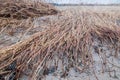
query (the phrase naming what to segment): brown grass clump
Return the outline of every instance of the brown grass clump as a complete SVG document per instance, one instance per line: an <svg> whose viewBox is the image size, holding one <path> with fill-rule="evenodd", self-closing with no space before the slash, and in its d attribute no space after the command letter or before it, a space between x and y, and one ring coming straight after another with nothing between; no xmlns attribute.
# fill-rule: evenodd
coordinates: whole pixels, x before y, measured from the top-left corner
<svg viewBox="0 0 120 80"><path fill-rule="evenodd" d="M3 44L6 43L4 47L7 46L8 46L14 43L15 42L11 42L8 38L8 40L3 38L5 37L4 36L14 37L16 35L18 36L26 34L28 31L29 30L33 28L33 26L32 26L34 23L35 18L51 15L54 15L58 13L58 11L55 7L51 5L40 1L38 2L36 2L28 0L0 0L0 44L1 45ZM1 38L1 36L2 36L4 37ZM2 47L0 45L0 48Z"/></svg>
<svg viewBox="0 0 120 80"><path fill-rule="evenodd" d="M15 76L11 78L17 79L21 77L21 75L25 75L29 76L29 79L34 80L36 80L40 78L40 74L46 74L45 73L46 69L47 61L52 59L54 55L58 54L59 59L64 59L64 57L67 57L68 61L67 69L73 66L80 70L78 71L83 71L86 69L91 67L94 63L93 59L92 52L94 45L95 40L96 40L101 44L113 45L112 46L112 48L117 52L113 53L112 53L116 58L120 56L118 52L120 47L119 43L120 41L120 26L116 25L114 21L117 17L113 17L115 16L109 14L103 15L102 13L78 11L67 11L66 12L62 12L62 13L57 15L58 18L56 18L48 29L34 34L29 38L27 39L4 49L0 50L0 74L6 77L12 77L9 75L13 75ZM105 55L100 51L98 52L99 56ZM103 64L107 63L107 61L103 61ZM80 64L84 65L82 66L78 65ZM56 63L55 66L57 67ZM43 73L42 72L43 69Z"/></svg>
<svg viewBox="0 0 120 80"><path fill-rule="evenodd" d="M36 17L40 17L48 15L52 15L57 14L58 11L53 6L46 3L38 2L33 2L33 0L31 4L28 0L27 2L24 0L19 0L21 1L17 0L11 0L13 1L9 0L0 0L0 31L1 29L0 34L2 30L2 29L7 26L15 26L15 25L17 26L23 22L24 22L24 19L34 18Z"/></svg>
<svg viewBox="0 0 120 80"><path fill-rule="evenodd" d="M2 0L4 1L1 0L0 3L0 17L5 18L7 18L20 19L18 20L22 19L26 19L30 17L33 17L31 18L35 17L39 17L47 15L52 15L57 13L57 10L52 6L48 4L39 2L35 3L35 2L30 3L29 1L27 2L24 1L26 0L19 0L21 1L17 0L19 1L15 0L10 1L12 0Z"/></svg>

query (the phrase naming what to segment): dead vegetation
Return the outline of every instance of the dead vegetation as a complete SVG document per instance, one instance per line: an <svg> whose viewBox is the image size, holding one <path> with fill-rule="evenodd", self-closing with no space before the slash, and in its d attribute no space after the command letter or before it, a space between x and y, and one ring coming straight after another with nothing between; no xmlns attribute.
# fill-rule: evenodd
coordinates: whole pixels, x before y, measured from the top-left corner
<svg viewBox="0 0 120 80"><path fill-rule="evenodd" d="M38 17L40 17L44 16L57 14L58 12L53 6L45 3L38 2L34 2L30 3L29 1L27 2L24 0L16 1L18 0L11 0L13 1L9 0L0 0L0 30L2 31L3 28L7 26L15 26L15 25L17 26L25 21L23 20L26 19Z"/></svg>
<svg viewBox="0 0 120 80"><path fill-rule="evenodd" d="M111 52L110 55L115 57L113 58L119 59L120 57L120 27L116 22L120 17L120 13L114 14L116 13L109 12L111 13L98 13L93 11L71 10L67 10L60 13L55 16L54 17L50 23L50 24L47 29L40 32L35 33L25 40L18 40L18 42L7 47L0 49L0 79L18 79L22 77L24 75L28 76L29 80L35 80L43 78L41 77L48 74L49 68L47 65L48 61L52 60L57 54L58 59L54 64L55 70L57 70L58 66L58 61L61 60L63 65L63 71L61 77L63 77L67 76L67 73L71 67L76 67L79 72L83 72L87 69L92 68L93 72L94 76L95 74L96 79L98 79L96 75L95 71L93 67L94 63L93 53L93 49L102 59L101 60L102 67L107 66L109 62L111 64L118 68L120 68L119 66L112 63L107 59L107 53L104 53L100 46L106 45L111 49L115 50L115 52ZM53 7L47 4L39 3L31 4L33 3L27 3L26 5L26 2L20 3L19 1L15 1L15 4L11 1L7 0L7 2L4 0L0 0L0 35L4 32L10 35L10 36L14 36L14 33L17 32L17 28L23 27L25 29L25 33L22 33L20 39L31 29L34 27L33 20L33 18L48 15L56 14L57 10ZM104 68L102 68L101 72L105 72ZM95 46L95 42L96 42L100 45ZM67 57L67 61L65 60Z"/></svg>
<svg viewBox="0 0 120 80"><path fill-rule="evenodd" d="M94 48L94 42L96 41L100 44L102 45L107 44L109 48L110 47L116 51L110 54L116 58L120 58L119 52L120 48L120 27L116 24L115 20L120 16L104 13L90 12L78 10L77 11L73 10L67 10L69 11L65 11L55 16L58 18L56 18L52 21L50 27L45 30L34 34L29 38L25 40L8 47L6 47L0 50L0 73L2 77L8 78L13 77L11 78L17 79L21 77L23 75L27 75L29 78L29 80L36 80L41 78L41 75L45 75L49 73L48 72L47 61L52 60L55 54L56 55L57 55L60 60L62 60L63 65L65 63L64 59L67 58L68 62L66 66L65 65L66 69L63 70L63 76L67 75L67 71L70 67L74 67L78 69L81 73L82 72L87 69L93 67L94 63L93 55L92 50L95 49L96 50L97 54L101 57L107 54L102 52L98 45L98 49ZM104 56L101 61L104 67L108 62ZM57 70L58 65L57 60L54 65ZM93 70L93 74L95 74L94 68ZM96 79L98 79L96 75L95 75ZM104 68L103 71L104 73Z"/></svg>
<svg viewBox="0 0 120 80"><path fill-rule="evenodd" d="M27 34L28 31L33 28L34 20L34 18L40 17L44 16L53 15L57 14L58 12L55 7L46 3L40 2L32 2L32 3L28 1L24 0L0 0L0 38L2 38L1 36L5 37L6 35L9 36L13 36L13 38L16 34L17 33L21 33L20 39L19 39L14 43L12 43L10 42L11 38L9 39L0 39L0 45L5 44L7 41L7 46L13 45L13 44L17 45L15 43L19 42L24 35ZM9 73L11 73L11 71L8 71L12 69L13 70L12 73L16 74L15 68L16 70L16 63L17 62L13 61L14 63L14 64L10 66L12 67L8 67L4 69L1 69L4 67L1 67L0 74L0 79L5 79L7 78L3 78L3 76ZM7 71L7 72L5 71L5 72L1 70L8 70ZM1 65L3 65L1 61L0 64ZM2 45L5 47L6 47L6 45ZM5 57L7 54L5 52ZM8 56L6 57L10 58L10 56ZM0 54L0 55L4 55L4 54ZM12 61L12 60L10 61L11 63ZM8 78L11 79L11 77ZM21 30L22 28L22 32ZM9 51L8 52L9 54ZM3 62L4 64L4 61ZM5 68L5 65L4 66Z"/></svg>
<svg viewBox="0 0 120 80"><path fill-rule="evenodd" d="M51 15L54 15L58 13L58 10L53 6L49 4L45 3L38 1L40 2L33 2L32 0L32 2L25 0L0 0L0 45L5 44L4 47L7 46L9 46L19 41L21 40L19 40L11 42L11 37L14 38L12 37L17 36L19 35L21 39L22 37L22 35L26 34L29 30L33 28L33 26L32 26L34 23L35 18ZM10 38L3 38L6 36L10 36Z"/></svg>
<svg viewBox="0 0 120 80"><path fill-rule="evenodd" d="M6 26L14 27L16 26L17 28L19 24L20 26L25 20L23 19L27 19L32 18L45 16L50 15L54 15L58 13L58 12L55 7L54 7L51 5L44 3L38 2L34 2L30 3L28 0L27 2L24 0L19 0L21 1L14 0L10 1L12 0L0 0L0 31L1 29L0 33L3 31Z"/></svg>
<svg viewBox="0 0 120 80"><path fill-rule="evenodd" d="M5 18L11 18L20 20L21 19L28 19L26 18L33 17L31 18L35 17L39 17L47 15L52 15L57 13L57 10L52 6L48 4L37 2L39 3L32 2L34 3L29 3L28 1L28 3L23 0L19 1L19 0L18 1L16 0L10 1L12 0L8 1L10 0L2 0L4 1L1 0L0 5L0 17Z"/></svg>

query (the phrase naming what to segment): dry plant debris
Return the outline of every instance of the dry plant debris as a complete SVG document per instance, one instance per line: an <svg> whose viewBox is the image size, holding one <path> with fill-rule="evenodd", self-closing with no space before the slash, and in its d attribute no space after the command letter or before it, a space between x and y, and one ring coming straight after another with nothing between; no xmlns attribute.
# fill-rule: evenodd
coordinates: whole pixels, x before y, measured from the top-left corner
<svg viewBox="0 0 120 80"><path fill-rule="evenodd" d="M52 15L57 13L57 10L52 6L48 4L37 2L39 3L32 2L34 3L25 2L25 0L19 0L21 1L17 0L19 1L15 0L11 1L12 0L2 0L4 1L1 0L0 3L0 17L5 18L7 18L20 19L18 20L22 19L26 19L30 17L33 17L31 18L35 17L39 17L47 15Z"/></svg>
<svg viewBox="0 0 120 80"><path fill-rule="evenodd" d="M102 50L96 49L93 42L97 41L98 43L103 45L106 44L110 47L116 51L112 53L111 54L116 58L120 58L120 52L119 54L120 46L120 26L116 25L115 20L120 16L115 16L110 14L104 13L90 12L78 10L77 11L71 10L67 10L69 11L64 11L57 15L56 14L56 18L52 21L50 26L46 30L34 34L29 38L23 41L17 43L4 49L0 50L0 74L4 77L10 78L12 74L14 79L18 79L19 78L23 75L27 75L31 80L36 80L42 78L39 76L48 74L47 61L52 60L55 54L56 55L57 55L59 59L60 59L64 62L63 60L67 57L68 61L66 68L62 77L63 77L67 74L67 70L71 67L75 67L81 72L82 72L89 68L93 67L94 63L92 50L95 49L99 56L104 58L101 61L104 67L108 62L106 57L104 57L107 54L102 52ZM58 65L57 62L53 65L57 68ZM95 72L93 68L93 73L95 74ZM96 75L95 75L96 79L98 79ZM120 68L119 65L118 68ZM104 68L103 71L104 73Z"/></svg>
<svg viewBox="0 0 120 80"><path fill-rule="evenodd" d="M28 31L33 28L34 22L34 21L36 18L50 15L54 15L58 13L58 10L53 6L49 4L45 3L38 1L40 2L35 2L28 0L0 0L0 47L1 49L1 45L4 44L4 48L5 46L9 46L16 43L17 42L21 40L13 40L13 37L16 37L21 36L20 39L22 36L23 35L27 34ZM11 42L11 38L12 40L14 42ZM10 38L5 38L8 37ZM35 33L34 31L33 33Z"/></svg>

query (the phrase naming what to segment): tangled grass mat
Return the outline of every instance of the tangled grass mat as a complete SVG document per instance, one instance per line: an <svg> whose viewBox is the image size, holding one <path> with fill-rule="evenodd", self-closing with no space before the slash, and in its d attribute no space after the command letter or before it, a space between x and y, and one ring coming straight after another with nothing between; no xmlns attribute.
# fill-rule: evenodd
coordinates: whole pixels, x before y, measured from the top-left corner
<svg viewBox="0 0 120 80"><path fill-rule="evenodd" d="M87 69L93 67L94 63L93 53L92 50L95 50L100 57L102 57L101 62L102 66L109 66L106 64L110 63L106 56L107 53L102 53L104 52L100 49L100 45L98 45L98 50L94 45L95 41L96 42L102 45L107 45L110 49L114 49L115 52L110 53L114 58L119 59L120 57L120 26L116 24L115 20L119 17L119 15L104 13L99 13L91 11L92 12L77 10L78 11L72 10L68 10L63 12L53 17L56 19L53 19L50 26L45 30L34 34L29 38L13 45L8 47L6 47L0 50L0 74L1 78L8 79L12 78L14 79L18 79L22 77L22 75L27 75L29 80L36 80L41 79L42 74L43 75L47 75L49 70L49 67L47 66L47 62L53 59L55 54L56 55L57 55L59 60L60 58L64 64L64 59L68 58L67 59L68 61L66 65L62 66L66 68L63 71L63 75L65 76L67 72L70 67L74 67L78 69L78 71L83 72ZM54 64L55 68L56 71L58 66L57 60ZM95 76L97 80L99 79L96 77L94 69L92 68L93 69L93 73ZM120 67L111 63L112 64L118 68L120 68ZM101 71L103 71L104 73L104 71L103 67Z"/></svg>

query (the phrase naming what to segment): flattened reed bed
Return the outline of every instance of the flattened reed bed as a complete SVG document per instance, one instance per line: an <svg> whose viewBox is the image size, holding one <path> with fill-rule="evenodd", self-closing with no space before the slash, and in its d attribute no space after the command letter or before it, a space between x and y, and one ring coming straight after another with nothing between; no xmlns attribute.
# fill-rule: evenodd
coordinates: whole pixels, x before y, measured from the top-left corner
<svg viewBox="0 0 120 80"><path fill-rule="evenodd" d="M58 13L58 10L53 6L49 4L45 3L38 1L40 2L36 2L32 1L32 2L28 0L0 0L0 48L7 46L9 46L16 43L17 42L21 40L22 39L18 39L18 38L22 38L24 36L21 36L27 34L27 31L28 33L30 29L33 29L34 22L35 18L51 15L54 15ZM35 33L34 31L33 33ZM20 36L22 37L19 37Z"/></svg>
<svg viewBox="0 0 120 80"><path fill-rule="evenodd" d="M51 5L50 5L46 3L38 2L33 2L32 0L31 4L28 0L27 2L24 0L12 0L14 1L8 0L2 0L4 1L1 0L0 11L0 19L1 17L4 18L11 18L20 20L21 19L26 19L30 17L33 17L31 18L35 17L39 17L47 15L53 15L57 13L57 12L56 8Z"/></svg>
<svg viewBox="0 0 120 80"><path fill-rule="evenodd" d="M53 6L49 4L45 3L38 1L40 2L30 2L26 0L11 0L13 1L9 0L0 0L0 30L3 30L1 29L7 26L11 26L9 27L13 26L16 27L14 26L18 27L18 25L22 23L22 21L23 23L25 19L34 18L45 16L50 15L54 15L58 13L58 10Z"/></svg>
<svg viewBox="0 0 120 80"><path fill-rule="evenodd" d="M22 20L32 18L45 16L50 15L54 15L58 13L58 10L53 6L49 4L40 2L31 2L24 0L19 0L21 1L17 0L11 0L13 1L9 0L1 0L0 3L1 4L0 7L0 31L2 27L18 25L21 24Z"/></svg>
<svg viewBox="0 0 120 80"><path fill-rule="evenodd" d="M71 66L79 68L80 71L83 71L88 68L92 65L94 64L92 53L93 46L94 40L98 40L101 44L105 45L103 44L111 45L114 50L117 52L113 53L110 53L116 58L120 58L119 50L120 46L119 44L120 42L120 26L116 25L114 21L117 17L113 17L115 16L113 15L106 14L106 16L103 15L95 12L74 11L70 10L72 11L66 11L61 13L57 15L57 19L53 21L49 28L41 32L36 33L34 34L29 38L16 44L4 49L0 50L0 74L3 75L7 74L8 75L4 77L10 77L9 74L13 74L16 76L13 78L17 79L20 78L22 74L28 75L30 80L35 80L39 79L40 74L44 74L46 70L46 65L47 61L52 59L55 54L60 55L59 58L62 56L62 57L66 56L69 60L68 64L68 68ZM100 56L105 55L101 52L98 52ZM13 69L10 69L11 65L13 65L14 63L14 65ZM82 68L79 64L80 64L84 65L83 66ZM41 72L43 69L43 73ZM57 67L56 63L55 66ZM104 60L103 58L102 61ZM28 71L27 73L25 72Z"/></svg>

